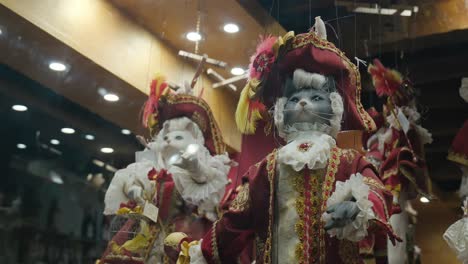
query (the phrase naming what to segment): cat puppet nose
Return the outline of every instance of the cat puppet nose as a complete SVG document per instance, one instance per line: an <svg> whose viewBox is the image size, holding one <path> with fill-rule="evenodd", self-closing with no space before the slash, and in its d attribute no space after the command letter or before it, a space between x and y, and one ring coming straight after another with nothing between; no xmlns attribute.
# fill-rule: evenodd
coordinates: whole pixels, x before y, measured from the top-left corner
<svg viewBox="0 0 468 264"><path fill-rule="evenodd" d="M299 104L303 107L308 103L304 101L300 101Z"/></svg>

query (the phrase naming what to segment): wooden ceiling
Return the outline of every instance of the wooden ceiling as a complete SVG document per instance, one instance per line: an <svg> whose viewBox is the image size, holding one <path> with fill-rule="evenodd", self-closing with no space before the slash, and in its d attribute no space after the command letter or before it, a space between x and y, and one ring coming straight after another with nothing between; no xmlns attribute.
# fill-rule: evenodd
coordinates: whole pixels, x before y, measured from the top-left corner
<svg viewBox="0 0 468 264"><path fill-rule="evenodd" d="M210 0L198 1L194 0L180 1L164 1L160 0L148 1L118 0L108 0L132 19L177 50L184 50L195 53L195 43L187 40L185 36L187 32L196 31L198 19L201 34L203 38L199 43L198 54L206 54L210 57L227 62L228 68L219 72L226 78L231 77L230 69L237 66L247 69L249 58L254 51L260 34L284 34L284 30L276 21L272 20L260 6L251 3L249 13L235 0L220 1L216 0ZM223 31L223 26L227 23L236 23L241 28L238 33L230 34ZM254 17L250 15L252 12L265 15L263 21L259 21Z"/></svg>

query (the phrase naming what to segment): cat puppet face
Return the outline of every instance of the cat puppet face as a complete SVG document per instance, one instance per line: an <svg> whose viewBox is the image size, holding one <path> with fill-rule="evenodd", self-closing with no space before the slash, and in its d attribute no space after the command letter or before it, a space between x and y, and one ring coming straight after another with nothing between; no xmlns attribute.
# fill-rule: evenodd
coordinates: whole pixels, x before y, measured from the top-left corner
<svg viewBox="0 0 468 264"><path fill-rule="evenodd" d="M299 69L295 71L292 79L287 79L284 85L285 93L285 97L280 98L275 107L275 123L279 131L280 136L285 136L292 127L296 129L304 129L323 130L328 133L334 135L339 131L343 108L341 96L336 91L336 86L333 77L326 76L316 73L310 73Z"/></svg>
<svg viewBox="0 0 468 264"><path fill-rule="evenodd" d="M331 102L328 92L307 87L300 90L296 90L287 100L284 110L284 125L292 125L296 123L322 123L330 126L330 119L333 114L331 107ZM290 85L295 85L290 82Z"/></svg>
<svg viewBox="0 0 468 264"><path fill-rule="evenodd" d="M162 129L158 134L155 141L150 145L153 145L158 157L160 164L166 167L171 165L176 161L177 161L180 154L186 151L189 146L194 144L204 146L204 138L202 133L197 124L185 117L172 119L165 122Z"/></svg>

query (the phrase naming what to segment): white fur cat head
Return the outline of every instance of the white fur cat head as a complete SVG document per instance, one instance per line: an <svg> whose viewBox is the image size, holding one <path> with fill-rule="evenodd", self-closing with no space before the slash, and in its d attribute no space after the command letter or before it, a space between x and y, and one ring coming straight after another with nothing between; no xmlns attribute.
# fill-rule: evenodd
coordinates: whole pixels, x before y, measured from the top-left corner
<svg viewBox="0 0 468 264"><path fill-rule="evenodd" d="M163 127L160 132L156 135L155 140L148 145L156 152L158 157L158 164L162 167L167 167L167 162L169 158L175 154L186 150L189 145L192 144L204 145L204 139L203 134L197 124L186 117L182 117L178 118L172 119L163 123Z"/></svg>

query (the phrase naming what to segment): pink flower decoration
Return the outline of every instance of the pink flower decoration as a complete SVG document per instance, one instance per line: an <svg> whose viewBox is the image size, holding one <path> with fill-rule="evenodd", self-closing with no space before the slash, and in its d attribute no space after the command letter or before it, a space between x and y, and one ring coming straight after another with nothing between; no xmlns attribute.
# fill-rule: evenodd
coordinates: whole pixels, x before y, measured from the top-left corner
<svg viewBox="0 0 468 264"><path fill-rule="evenodd" d="M249 66L249 72L250 72L249 76L252 80L252 78L260 79L264 74L268 74L271 69L271 65L273 64L276 59L275 55L272 48L276 41L277 37L270 36L265 38L262 38L260 44L256 47L256 52L251 58L251 63Z"/></svg>

